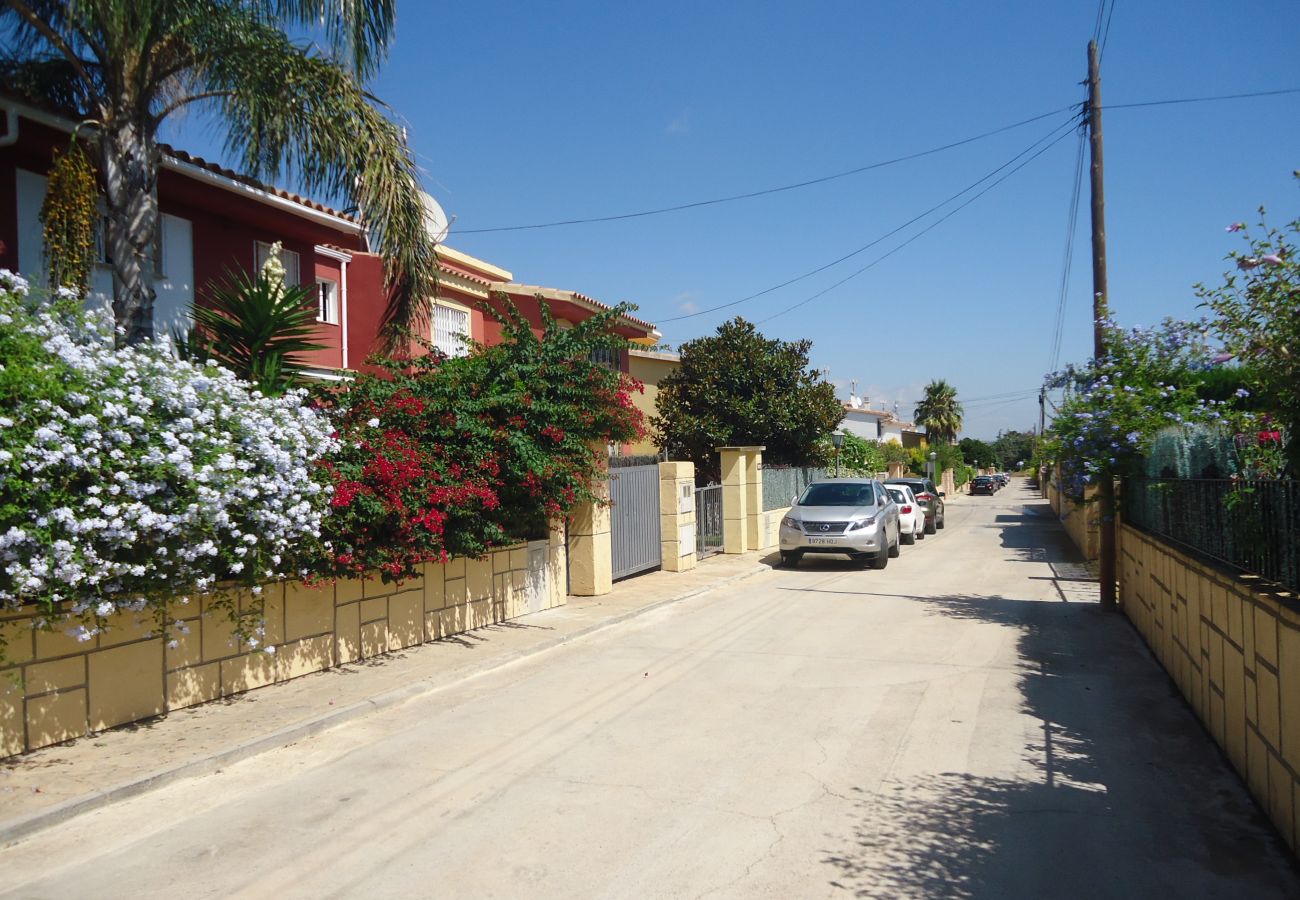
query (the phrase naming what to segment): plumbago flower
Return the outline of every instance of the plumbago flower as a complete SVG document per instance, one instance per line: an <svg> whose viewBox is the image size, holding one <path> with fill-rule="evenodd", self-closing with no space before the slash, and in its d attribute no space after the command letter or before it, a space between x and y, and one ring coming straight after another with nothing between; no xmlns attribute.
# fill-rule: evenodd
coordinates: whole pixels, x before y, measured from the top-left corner
<svg viewBox="0 0 1300 900"><path fill-rule="evenodd" d="M1257 230L1240 229L1245 249L1229 253L1227 257L1240 270L1225 272L1222 284L1213 288L1197 284L1196 294L1213 315L1212 327L1230 353L1235 354L1247 375L1257 408L1257 422L1242 422L1239 433L1280 430L1278 456L1284 458L1291 477L1300 476L1300 335L1300 217L1280 227L1271 227L1265 220L1265 209L1259 208L1260 220ZM1277 425L1269 426L1258 417L1269 414Z"/></svg>
<svg viewBox="0 0 1300 900"><path fill-rule="evenodd" d="M37 606L49 621L75 616L77 636L89 640L118 610L153 610L164 633L167 604L191 593L205 593L233 585L254 587L258 582L291 574L300 549L318 541L330 491L311 478L317 460L335 446L330 422L304 405L300 392L268 399L221 367L177 361L162 344L115 350L110 316L86 312L65 297L38 304L20 277L0 270L0 570L0 607ZM225 606L243 628L238 612L232 599Z"/></svg>
<svg viewBox="0 0 1300 900"><path fill-rule="evenodd" d="M1214 352L1207 340L1209 321L1184 322L1167 319L1159 327L1122 329L1112 320L1104 320L1109 356L1103 360L1092 359L1085 367L1070 366L1047 377L1048 388L1066 388L1067 395L1047 437L1047 454L1061 463L1067 484L1080 494L1085 486L1097 480L1137 470L1156 433L1166 427L1196 423L1223 423L1232 410L1229 401L1202 400L1198 395L1198 373L1213 367Z"/></svg>

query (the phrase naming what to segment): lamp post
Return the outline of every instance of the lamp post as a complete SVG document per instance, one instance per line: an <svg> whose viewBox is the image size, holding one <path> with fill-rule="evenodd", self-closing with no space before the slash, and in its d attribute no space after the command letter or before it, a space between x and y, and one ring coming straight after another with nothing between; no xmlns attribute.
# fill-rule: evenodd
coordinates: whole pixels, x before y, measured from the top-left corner
<svg viewBox="0 0 1300 900"><path fill-rule="evenodd" d="M840 473L840 452L844 438L844 434L840 432L833 432L830 437L835 450L835 477L838 478Z"/></svg>
<svg viewBox="0 0 1300 900"><path fill-rule="evenodd" d="M930 465L930 478L937 484L937 451L931 451L929 455Z"/></svg>

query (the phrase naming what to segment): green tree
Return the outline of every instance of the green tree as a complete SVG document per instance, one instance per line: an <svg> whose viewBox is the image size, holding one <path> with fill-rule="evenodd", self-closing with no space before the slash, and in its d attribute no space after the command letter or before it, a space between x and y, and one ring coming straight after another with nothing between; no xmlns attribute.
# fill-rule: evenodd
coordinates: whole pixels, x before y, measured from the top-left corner
<svg viewBox="0 0 1300 900"><path fill-rule="evenodd" d="M1223 285L1213 288L1197 285L1197 295L1215 315L1211 323L1229 353L1235 355L1239 365L1228 369L1246 383L1243 391L1253 395L1251 405L1264 413L1254 423L1265 428L1278 421L1291 474L1300 475L1300 259L1296 256L1300 238L1300 219L1293 220L1282 229L1269 227L1263 220L1264 210L1260 208L1260 233L1254 237L1242 222L1232 225L1230 230L1242 232L1248 248L1243 252L1232 251L1228 258L1234 261L1237 271L1226 273Z"/></svg>
<svg viewBox="0 0 1300 900"><path fill-rule="evenodd" d="M764 444L766 460L797 465L824 464L830 458L821 439L835 429L843 419L843 405L836 399L834 387L809 366L810 340L787 342L763 336L752 324L738 317L719 326L716 334L686 342L680 346L681 366L660 383L657 404L658 415L651 420L663 447L672 458L694 461L700 478L717 478L719 464L716 446Z"/></svg>
<svg viewBox="0 0 1300 900"><path fill-rule="evenodd" d="M436 256L426 234L415 164L400 127L388 118L366 89L393 37L395 4L389 0L0 0L0 28L9 44L0 72L3 87L51 104L79 120L104 190L107 213L106 245L115 276L114 315L129 344L152 337L154 250L159 221L156 187L162 157L157 138L163 122L183 110L198 107L223 120L226 148L252 176L291 177L305 190L340 197L359 210L385 263L389 290L388 333L423 322L436 284Z"/></svg>
<svg viewBox="0 0 1300 900"><path fill-rule="evenodd" d="M1033 457L1036 436L1032 433L1013 430L1007 430L999 433L992 446L997 460L996 464L1002 471L1011 471L1016 469L1019 464L1028 464Z"/></svg>
<svg viewBox="0 0 1300 900"><path fill-rule="evenodd" d="M952 443L961 428L963 417L963 407L957 402L957 390L944 380L935 380L926 385L924 398L916 405L915 418L917 423L925 428L930 443Z"/></svg>
<svg viewBox="0 0 1300 900"><path fill-rule="evenodd" d="M998 455L994 447L986 442L971 438L962 438L958 444L963 460L976 468L985 468L998 465Z"/></svg>

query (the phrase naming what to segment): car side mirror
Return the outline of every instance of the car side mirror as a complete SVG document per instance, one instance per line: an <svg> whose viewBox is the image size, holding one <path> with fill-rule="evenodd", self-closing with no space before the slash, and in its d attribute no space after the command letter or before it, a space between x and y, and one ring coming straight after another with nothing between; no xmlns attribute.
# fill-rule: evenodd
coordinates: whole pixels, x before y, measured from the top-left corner
<svg viewBox="0 0 1300 900"><path fill-rule="evenodd" d="M938 492L939 497L946 497L946 493L942 491Z"/></svg>
<svg viewBox="0 0 1300 900"><path fill-rule="evenodd" d="M792 497L790 505L793 506L797 505L798 498L799 497L796 496Z"/></svg>

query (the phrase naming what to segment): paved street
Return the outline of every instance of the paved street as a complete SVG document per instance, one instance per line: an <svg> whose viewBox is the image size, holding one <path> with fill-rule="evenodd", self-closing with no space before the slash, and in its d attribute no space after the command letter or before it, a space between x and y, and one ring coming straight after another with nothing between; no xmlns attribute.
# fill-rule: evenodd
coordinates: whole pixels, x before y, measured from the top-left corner
<svg viewBox="0 0 1300 900"><path fill-rule="evenodd" d="M940 897L1300 897L1300 875L1212 744L1121 615L1104 615L1049 510L1017 482L994 497L955 498L944 531L904 550L884 571L864 571L833 558L808 560L796 571L772 569L715 592L664 607L587 638L235 765L79 817L0 852L0 895L20 897Z"/></svg>

